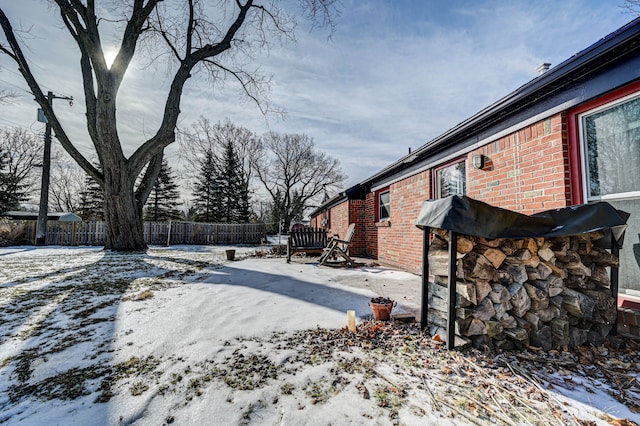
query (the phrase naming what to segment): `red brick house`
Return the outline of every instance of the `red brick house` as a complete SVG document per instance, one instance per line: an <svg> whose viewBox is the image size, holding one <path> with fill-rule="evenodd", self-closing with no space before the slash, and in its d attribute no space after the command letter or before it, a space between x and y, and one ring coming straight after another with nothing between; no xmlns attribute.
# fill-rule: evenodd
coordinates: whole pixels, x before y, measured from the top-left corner
<svg viewBox="0 0 640 426"><path fill-rule="evenodd" d="M550 209L597 201L607 201L615 207L631 213L624 246L621 251L620 293L629 299L640 302L640 17L558 65L544 72L528 83L370 177L330 199L311 214L311 226L324 227L342 235L351 221L357 224L351 254L376 259L381 263L420 274L422 253L422 232L414 224L424 201L454 194L464 194L493 205L528 214Z"/></svg>

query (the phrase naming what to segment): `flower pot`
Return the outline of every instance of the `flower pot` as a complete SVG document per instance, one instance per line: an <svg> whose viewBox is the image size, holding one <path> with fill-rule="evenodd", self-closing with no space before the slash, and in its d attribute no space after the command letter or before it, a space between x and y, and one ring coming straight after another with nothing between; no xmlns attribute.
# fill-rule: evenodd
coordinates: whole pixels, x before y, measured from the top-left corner
<svg viewBox="0 0 640 426"><path fill-rule="evenodd" d="M235 256L235 251L237 250L231 249L227 250L226 251L226 256L227 260L232 261L234 260Z"/></svg>
<svg viewBox="0 0 640 426"><path fill-rule="evenodd" d="M391 314L394 304L393 302L389 303L374 303L373 302L369 303L370 308L371 307L373 314L375 320L380 321L386 321L390 319Z"/></svg>

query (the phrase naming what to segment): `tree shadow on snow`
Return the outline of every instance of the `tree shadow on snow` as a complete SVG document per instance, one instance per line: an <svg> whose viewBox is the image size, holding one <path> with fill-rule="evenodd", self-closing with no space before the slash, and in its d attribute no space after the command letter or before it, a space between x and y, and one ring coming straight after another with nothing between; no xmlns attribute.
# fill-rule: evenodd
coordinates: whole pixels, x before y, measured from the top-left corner
<svg viewBox="0 0 640 426"><path fill-rule="evenodd" d="M108 412L112 409L108 403L115 392L114 387L118 378L154 367L144 353L133 357L124 366L115 364L113 344L117 337L116 322L121 303L137 291L136 280L146 275L153 278L174 272L149 263L147 255L132 255L103 251L99 260L70 266L61 259L59 266L44 270L37 269L11 282L0 283L0 423L17 423L21 421L32 424L54 414L41 412L52 407L48 404L35 401L60 400L53 405L56 410L69 411L64 408L67 404L77 413L73 422L87 420L94 424L109 424Z"/></svg>
<svg viewBox="0 0 640 426"><path fill-rule="evenodd" d="M293 275L298 269L283 267L283 273L279 274L265 271L256 271L241 268L239 262L236 267L229 264L216 271L217 275L211 277L205 283L214 285L222 284L245 287L261 291L274 293L283 296L296 299L300 301L317 305L341 312L349 310L356 310L359 314L370 311L368 304L371 298L364 289L360 292L354 291L347 288L337 288L335 282L333 285L317 283L310 280L302 279Z"/></svg>

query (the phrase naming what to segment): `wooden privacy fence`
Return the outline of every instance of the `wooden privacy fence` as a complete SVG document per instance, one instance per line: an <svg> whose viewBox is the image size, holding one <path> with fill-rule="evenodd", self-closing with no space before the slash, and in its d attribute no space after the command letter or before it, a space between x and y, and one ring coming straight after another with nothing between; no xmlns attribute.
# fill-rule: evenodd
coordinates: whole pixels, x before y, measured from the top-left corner
<svg viewBox="0 0 640 426"><path fill-rule="evenodd" d="M175 222L144 222L144 237L147 244L161 245L180 244L258 244L263 241L266 236L266 227L264 223L237 224L214 223ZM66 222L47 221L46 245L104 245L106 228L104 221ZM27 243L35 244L36 221L25 221L25 238Z"/></svg>

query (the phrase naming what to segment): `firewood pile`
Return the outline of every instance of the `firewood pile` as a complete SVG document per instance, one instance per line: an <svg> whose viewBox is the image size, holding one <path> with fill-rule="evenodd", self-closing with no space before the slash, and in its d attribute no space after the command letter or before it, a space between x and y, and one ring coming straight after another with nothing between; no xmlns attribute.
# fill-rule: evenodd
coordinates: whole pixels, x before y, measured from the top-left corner
<svg viewBox="0 0 640 426"><path fill-rule="evenodd" d="M609 334L617 315L616 301L611 292L609 267L619 265L618 258L595 243L606 235L599 231L568 237L488 240L480 237L458 235L457 241L456 304L456 334L465 338L475 346L503 350L518 349L530 346L547 350L579 346L585 344L601 345ZM446 327L448 267L449 263L448 245L449 231L433 230L434 236L429 253L429 267L434 279L429 285L429 307L428 318L431 334L442 334L442 327Z"/></svg>

